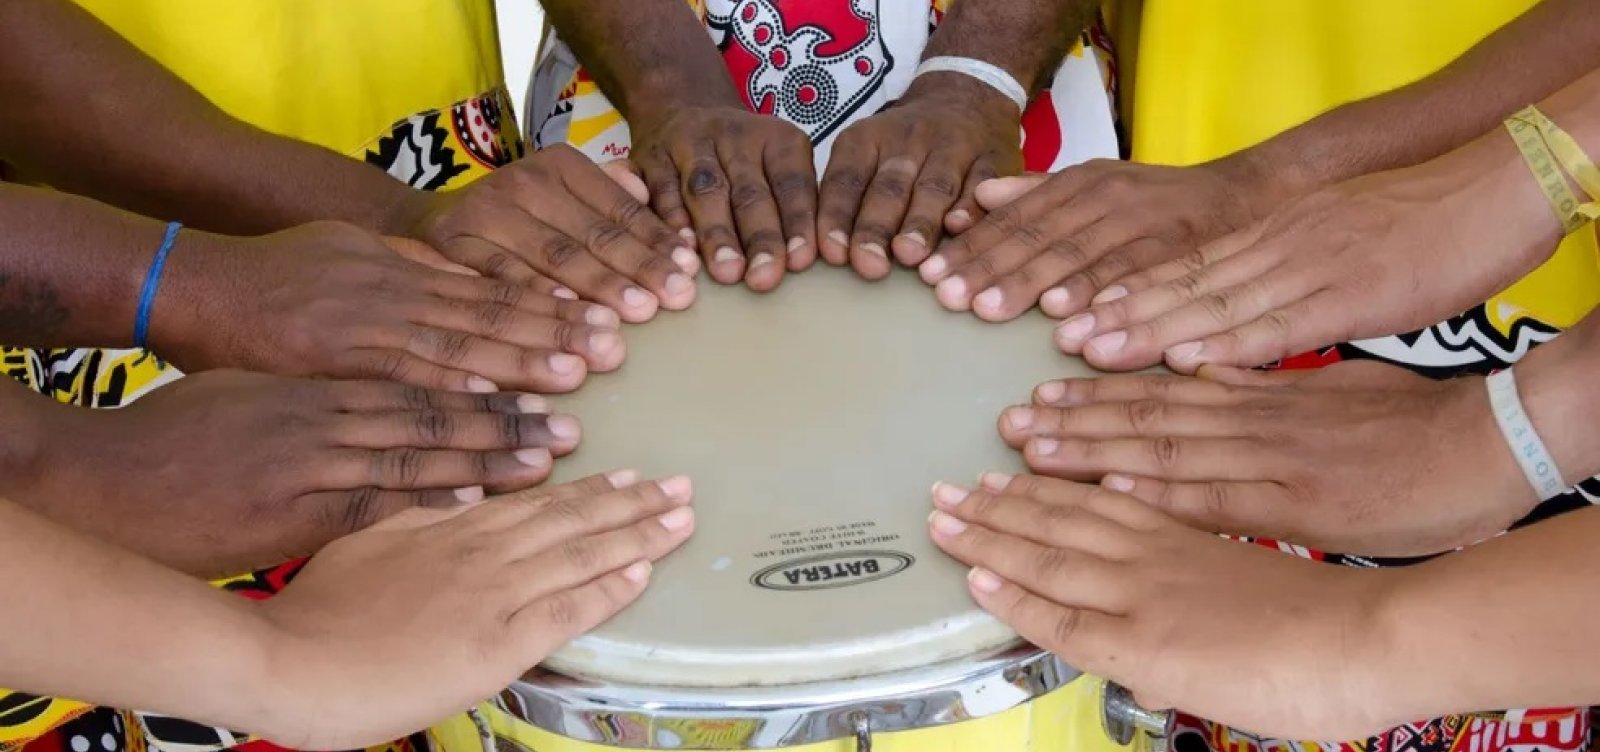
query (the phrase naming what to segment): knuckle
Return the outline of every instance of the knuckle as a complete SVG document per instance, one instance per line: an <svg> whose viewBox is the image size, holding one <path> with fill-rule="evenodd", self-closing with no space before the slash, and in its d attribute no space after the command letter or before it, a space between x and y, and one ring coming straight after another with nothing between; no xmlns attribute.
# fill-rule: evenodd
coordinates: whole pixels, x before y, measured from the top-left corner
<svg viewBox="0 0 1600 752"><path fill-rule="evenodd" d="M856 224L854 228L857 234L866 238L873 240L882 240L888 238L891 233L890 229L883 224L873 221L861 221Z"/></svg>
<svg viewBox="0 0 1600 752"><path fill-rule="evenodd" d="M1057 646L1069 644L1077 636L1081 622L1081 610L1069 607L1056 616L1051 627L1051 638Z"/></svg>
<svg viewBox="0 0 1600 752"><path fill-rule="evenodd" d="M421 475L423 460L422 451L415 447L400 447L380 451L375 458L374 476L376 480L382 481L386 480L391 484L407 487L415 486Z"/></svg>
<svg viewBox="0 0 1600 752"><path fill-rule="evenodd" d="M502 448L518 448L523 446L523 418L522 414L501 413L495 416L496 424Z"/></svg>
<svg viewBox="0 0 1600 752"><path fill-rule="evenodd" d="M496 337L502 336L510 330L515 318L516 310L503 304L497 303L481 303L473 307L472 316L478 330Z"/></svg>
<svg viewBox="0 0 1600 752"><path fill-rule="evenodd" d="M959 193L959 186L957 182L947 175L939 174L922 175L917 181L915 185L917 191L948 199L954 199Z"/></svg>
<svg viewBox="0 0 1600 752"><path fill-rule="evenodd" d="M764 249L775 249L782 248L783 242L781 233L772 229L762 229L750 233L744 238L745 244L748 248L758 251Z"/></svg>
<svg viewBox="0 0 1600 752"><path fill-rule="evenodd" d="M1051 546L1042 546L1032 555L1031 570L1040 581L1046 581L1059 576L1060 572L1064 571L1067 564L1067 557L1062 550Z"/></svg>
<svg viewBox="0 0 1600 752"><path fill-rule="evenodd" d="M440 395L432 390L417 386L403 386L400 392L401 402L405 409L413 411L423 411L440 409L441 405Z"/></svg>
<svg viewBox="0 0 1600 752"><path fill-rule="evenodd" d="M459 364L466 356L470 349L470 336L464 332L448 331L441 331L434 334L434 346L440 360L450 364Z"/></svg>
<svg viewBox="0 0 1600 752"><path fill-rule="evenodd" d="M376 522L377 504L379 489L369 486L352 491L345 497L345 502L339 510L336 529L349 533L361 530Z"/></svg>
<svg viewBox="0 0 1600 752"><path fill-rule="evenodd" d="M575 529L588 529L594 522L594 515L588 504L571 498L564 498L550 503L545 507L545 513L557 519L565 526Z"/></svg>
<svg viewBox="0 0 1600 752"><path fill-rule="evenodd" d="M616 245L626 236L626 232L620 225L607 221L599 221L592 224L585 233L585 246L592 249L601 250L611 249Z"/></svg>
<svg viewBox="0 0 1600 752"><path fill-rule="evenodd" d="M547 240L542 249L543 258L550 268L560 268L570 263L583 253L584 248L572 239L564 235L558 235Z"/></svg>
<svg viewBox="0 0 1600 752"><path fill-rule="evenodd" d="M775 176L772 180L772 189L775 196L782 202L791 202L797 199L804 197L807 191L807 180L798 173L785 171Z"/></svg>
<svg viewBox="0 0 1600 752"><path fill-rule="evenodd" d="M426 410L416 413L413 422L413 432L420 445L430 447L447 446L453 441L456 430L455 424L448 414L437 410Z"/></svg>
<svg viewBox="0 0 1600 752"><path fill-rule="evenodd" d="M373 361L371 369L374 375L381 380L392 381L406 381L414 368L412 362L405 354L398 352L386 352Z"/></svg>
<svg viewBox="0 0 1600 752"><path fill-rule="evenodd" d="M687 178L687 189L690 194L697 197L703 197L718 194L727 190L727 181L719 169L710 163L700 163L693 166Z"/></svg>
<svg viewBox="0 0 1600 752"><path fill-rule="evenodd" d="M518 259L508 252L502 251L495 251L484 257L481 263L481 271L487 276L493 278L501 278L506 276L508 272L518 264Z"/></svg>
<svg viewBox="0 0 1600 752"><path fill-rule="evenodd" d="M1229 498L1226 487L1223 483L1215 482L1206 482L1201 485L1201 499L1204 511L1210 520L1214 521L1227 519L1230 507Z"/></svg>
<svg viewBox="0 0 1600 752"><path fill-rule="evenodd" d="M865 175L859 170L852 168L836 169L828 173L823 180L824 186L854 193L859 193L865 189Z"/></svg>
<svg viewBox="0 0 1600 752"><path fill-rule="evenodd" d="M896 173L880 173L874 180L870 189L871 194L880 197L894 199L903 199L909 194L910 182L903 176Z"/></svg>
<svg viewBox="0 0 1600 752"><path fill-rule="evenodd" d="M615 223L621 226L631 226L641 223L645 218L646 210L644 206L629 198L625 197L618 199L610 214L614 219Z"/></svg>
<svg viewBox="0 0 1600 752"><path fill-rule="evenodd" d="M520 306L523 302L526 288L516 285L508 284L501 282L492 282L488 288L488 300L493 303L514 308Z"/></svg>
<svg viewBox="0 0 1600 752"><path fill-rule="evenodd" d="M737 211L747 211L762 206L766 201L769 192L761 185L750 182L740 182L733 190L730 197L730 205Z"/></svg>
<svg viewBox="0 0 1600 752"><path fill-rule="evenodd" d="M1163 422L1166 411L1165 403L1155 400L1146 399L1124 403L1125 418L1136 436L1143 436L1150 435L1158 429Z"/></svg>
<svg viewBox="0 0 1600 752"><path fill-rule="evenodd" d="M573 629L578 626L580 612L575 596L569 592L561 592L547 598L544 602L544 616L547 623L558 630L564 631Z"/></svg>
<svg viewBox="0 0 1600 752"><path fill-rule="evenodd" d="M1177 466L1181 455L1180 440L1170 436L1160 436L1150 442L1150 450L1153 460L1158 468L1169 470Z"/></svg>
<svg viewBox="0 0 1600 752"><path fill-rule="evenodd" d="M1214 322L1224 323L1230 320L1231 313L1235 307L1235 302L1228 293L1216 293L1202 296L1196 302L1200 309L1204 311Z"/></svg>
<svg viewBox="0 0 1600 752"><path fill-rule="evenodd" d="M575 569L585 572L593 571L600 564L600 553L595 545L586 539L569 539L560 544L559 555L562 560Z"/></svg>

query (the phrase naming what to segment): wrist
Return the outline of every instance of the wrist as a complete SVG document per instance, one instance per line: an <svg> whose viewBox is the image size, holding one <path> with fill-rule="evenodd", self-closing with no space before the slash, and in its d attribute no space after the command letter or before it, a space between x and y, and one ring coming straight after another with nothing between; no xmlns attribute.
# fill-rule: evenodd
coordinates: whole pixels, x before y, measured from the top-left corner
<svg viewBox="0 0 1600 752"><path fill-rule="evenodd" d="M166 262L149 315L149 326L146 345L149 350L189 373L217 365L204 355L229 316L213 309L218 302L237 301L240 292L233 283L238 258L252 239L216 235L186 228L180 234ZM139 269L141 288L146 269Z"/></svg>
<svg viewBox="0 0 1600 752"><path fill-rule="evenodd" d="M686 109L734 109L746 113L748 109L718 57L718 64L715 69L701 74L695 71L666 67L646 73L637 84L627 90L618 106L628 120L636 139L641 132L647 132L670 120L674 114Z"/></svg>
<svg viewBox="0 0 1600 752"><path fill-rule="evenodd" d="M1568 487L1585 478L1600 474L1600 437L1591 429L1600 418L1600 408L1588 393L1588 380L1600 363L1600 335L1590 318L1550 343L1537 349L1521 361L1515 369L1518 392L1528 418L1561 472L1563 481Z"/></svg>
<svg viewBox="0 0 1600 752"><path fill-rule="evenodd" d="M967 112L977 114L987 119L1002 120L1020 125L1021 112L1011 98L987 83L962 73L950 71L930 71L917 76L895 105L936 104L953 112Z"/></svg>
<svg viewBox="0 0 1600 752"><path fill-rule="evenodd" d="M1243 149L1232 154L1197 166L1212 172L1234 187L1236 197L1254 221L1263 219L1291 199L1325 186L1327 182L1316 179L1304 165L1291 157L1279 157L1281 150L1270 148L1270 142L1260 146Z"/></svg>

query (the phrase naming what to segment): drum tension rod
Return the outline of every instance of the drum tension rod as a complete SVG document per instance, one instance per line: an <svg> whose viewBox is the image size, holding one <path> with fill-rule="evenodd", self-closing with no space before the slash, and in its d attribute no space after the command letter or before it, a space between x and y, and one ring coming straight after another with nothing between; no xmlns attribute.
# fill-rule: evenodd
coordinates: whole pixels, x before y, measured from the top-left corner
<svg viewBox="0 0 1600 752"><path fill-rule="evenodd" d="M870 718L866 713L857 711L851 714L849 718L852 724L856 742L857 752L872 752L872 744Z"/></svg>

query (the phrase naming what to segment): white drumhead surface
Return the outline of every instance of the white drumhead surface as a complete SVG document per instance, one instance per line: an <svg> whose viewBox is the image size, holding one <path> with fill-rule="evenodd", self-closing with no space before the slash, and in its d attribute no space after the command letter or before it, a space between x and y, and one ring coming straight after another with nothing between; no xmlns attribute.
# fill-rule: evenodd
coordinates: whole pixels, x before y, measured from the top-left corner
<svg viewBox="0 0 1600 752"><path fill-rule="evenodd" d="M704 281L692 310L667 314L628 333L629 359L617 373L594 376L579 392L554 399L557 406L584 421L584 440L575 455L556 463L555 482L622 468L635 468L648 478L684 473L695 481L698 532L684 547L659 563L648 592L618 617L554 655L546 666L574 676L639 684L734 687L845 679L958 658L1013 644L1016 635L975 607L965 589L965 569L936 549L926 536L930 484L942 479L971 483L982 470L1022 471L1021 457L1003 444L994 425L1004 406L1027 401L1032 387L1043 380L1092 373L1080 360L1062 355L1052 345L1050 322L1037 312L1001 326L940 309L928 288L907 271L873 284L840 269L820 268L786 278L779 291L764 296Z"/></svg>

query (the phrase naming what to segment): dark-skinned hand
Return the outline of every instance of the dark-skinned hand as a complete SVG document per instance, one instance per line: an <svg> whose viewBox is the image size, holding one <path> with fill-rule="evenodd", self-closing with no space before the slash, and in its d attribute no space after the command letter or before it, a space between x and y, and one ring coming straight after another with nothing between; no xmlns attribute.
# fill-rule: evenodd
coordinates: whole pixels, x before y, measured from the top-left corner
<svg viewBox="0 0 1600 752"><path fill-rule="evenodd" d="M815 261L816 180L810 141L800 129L783 120L750 112L736 102L718 106L687 106L666 109L659 120L640 115L633 124L634 143L631 159L643 174L654 211L683 237L697 242L712 279L725 285L745 281L751 290L769 291L779 286L785 271L802 271Z"/></svg>
<svg viewBox="0 0 1600 752"><path fill-rule="evenodd" d="M628 323L650 320L660 308L679 311L693 303L699 262L688 243L647 209L644 185L622 165L597 166L580 152L566 145L555 145L506 166L456 192L419 195L411 237L435 246L447 259L487 276L527 287L536 292L595 301L616 310Z"/></svg>
<svg viewBox="0 0 1600 752"><path fill-rule="evenodd" d="M924 262L947 234L965 231L984 214L975 196L978 185L991 178L1021 171L1020 113L1014 103L986 85L956 73L935 73L920 77L900 100L883 112L849 126L835 141L821 184L817 231L824 259L835 266L847 263L865 278L880 279L891 271L890 252L899 263L911 266Z"/></svg>
<svg viewBox="0 0 1600 752"><path fill-rule="evenodd" d="M491 392L508 389L548 393L574 390L590 372L615 370L626 356L616 313L600 305L562 299L502 280L454 273L409 260L424 256L400 243L401 253L367 231L336 223L317 223L258 238L227 240L228 247L204 247L214 236L181 237L171 257L152 311L151 348L187 372L219 368L238 368L286 375L389 380L454 391Z"/></svg>
<svg viewBox="0 0 1600 752"><path fill-rule="evenodd" d="M532 486L549 476L553 456L573 451L582 430L576 418L551 414L545 401L535 395L450 393L382 382L308 380L232 371L216 371L185 377L115 411L52 405L28 481L8 494L54 518L188 572L206 576L233 574L313 552L325 543L407 508L450 506Z"/></svg>

